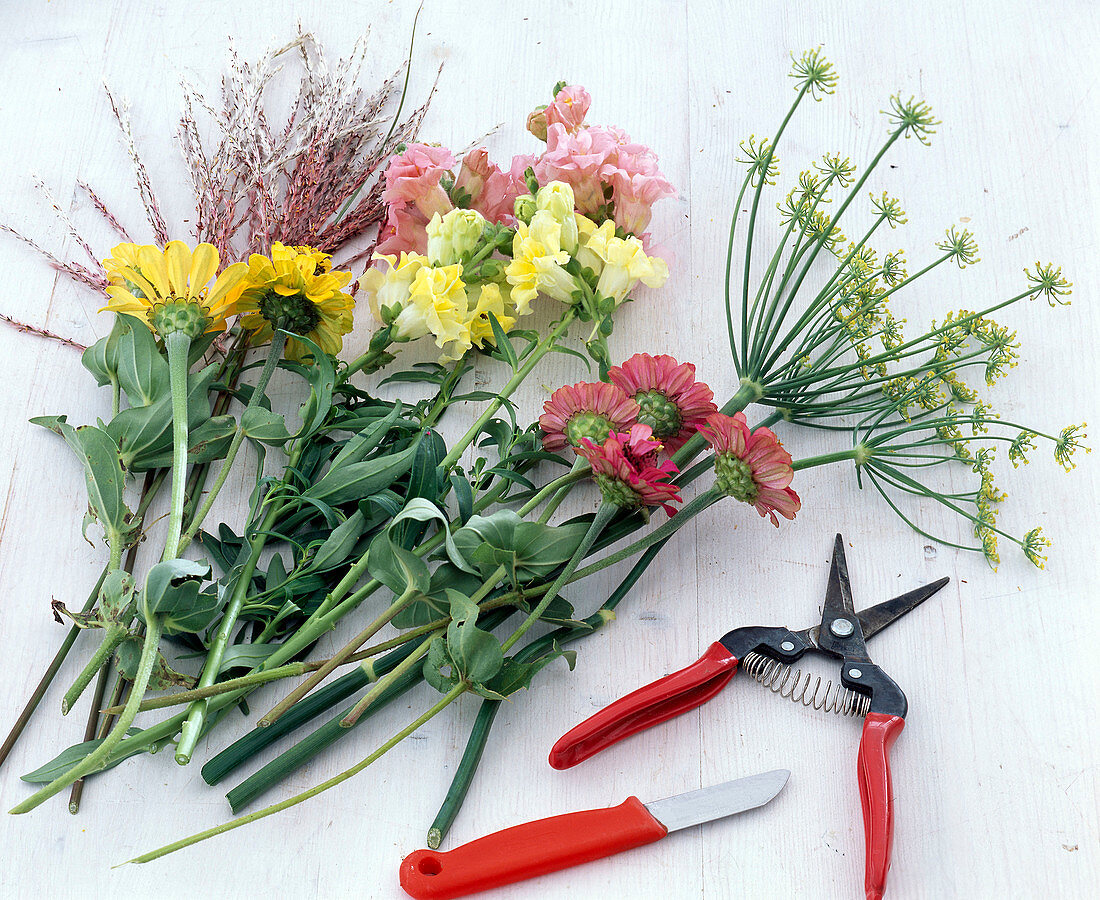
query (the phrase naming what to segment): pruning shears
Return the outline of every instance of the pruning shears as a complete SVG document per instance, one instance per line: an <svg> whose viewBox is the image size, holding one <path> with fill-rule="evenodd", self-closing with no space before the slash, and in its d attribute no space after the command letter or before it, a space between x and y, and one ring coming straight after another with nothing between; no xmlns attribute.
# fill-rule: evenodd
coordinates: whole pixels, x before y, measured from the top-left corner
<svg viewBox="0 0 1100 900"><path fill-rule="evenodd" d="M865 718L857 759L857 770L866 841L865 887L868 900L882 898L890 863L893 829L893 801L889 751L906 724L907 700L901 688L868 656L865 641L925 601L950 581L946 577L856 613L852 598L842 536L837 533L821 623L797 632L781 627L746 627L735 629L710 646L698 661L618 700L570 730L552 748L549 759L553 768L565 770L624 738L693 709L718 694L740 668L777 694L815 709ZM791 668L791 664L813 650L841 660L839 684Z"/></svg>

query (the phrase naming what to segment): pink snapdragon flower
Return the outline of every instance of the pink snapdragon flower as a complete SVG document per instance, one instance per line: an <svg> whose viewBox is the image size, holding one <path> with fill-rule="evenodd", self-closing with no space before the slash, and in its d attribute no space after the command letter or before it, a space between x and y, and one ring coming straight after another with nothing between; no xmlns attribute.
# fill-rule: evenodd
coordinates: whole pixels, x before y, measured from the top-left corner
<svg viewBox="0 0 1100 900"><path fill-rule="evenodd" d="M635 423L627 432L611 432L600 446L587 438L583 439L577 452L589 461L593 475L605 500L625 509L660 505L670 516L676 512L672 504L680 502L679 488L668 481L680 471L671 461L657 462L657 456L662 447L661 443L653 439L650 426Z"/></svg>
<svg viewBox="0 0 1100 900"><path fill-rule="evenodd" d="M800 498L789 486L793 478L792 458L771 430L763 426L750 431L744 413L738 412L732 417L717 413L710 416L698 429L715 452L716 486L732 498L752 504L763 518L769 516L774 526L778 527L777 513L792 521L801 506Z"/></svg>
<svg viewBox="0 0 1100 900"><path fill-rule="evenodd" d="M569 446L578 448L586 437L601 446L611 432L626 430L637 421L639 406L613 384L600 383L579 383L558 388L544 404L544 412L538 421L544 433L543 447L551 451L557 451Z"/></svg>
<svg viewBox="0 0 1100 900"><path fill-rule="evenodd" d="M440 183L442 176L449 173L456 160L447 148L414 143L408 145L405 152L392 158L385 172L386 186L381 196L387 205L387 219L380 231L376 249L378 253L395 255L404 252L425 253L427 239L426 226L434 214L444 215L454 207Z"/></svg>
<svg viewBox="0 0 1100 900"><path fill-rule="evenodd" d="M468 153L464 158L455 183L455 189L469 195L469 207L479 212L490 222L509 224L514 222L513 210L515 198L526 191L522 168L517 176L514 171L504 172L489 160L488 151L483 148L476 148Z"/></svg>
<svg viewBox="0 0 1100 900"><path fill-rule="evenodd" d="M540 185L561 180L573 189L577 211L585 215L595 214L607 201L604 192L604 175L609 174L608 159L615 149L615 141L608 130L597 126L570 133L562 123L548 126L547 149L534 165L534 171Z"/></svg>
<svg viewBox="0 0 1100 900"><path fill-rule="evenodd" d="M583 127L585 117L591 105L591 97L584 88L578 85L569 85L561 89L556 95L553 102L546 107L545 112L547 127L556 124L561 124L568 133L575 133Z"/></svg>
<svg viewBox="0 0 1100 900"><path fill-rule="evenodd" d="M706 423L709 416L717 412L711 389L706 384L695 380L695 366L689 363L679 364L672 356L637 353L619 366L612 367L608 373L609 380L637 403L640 409L638 421L651 426L655 437L664 443L667 452L675 452Z"/></svg>
<svg viewBox="0 0 1100 900"><path fill-rule="evenodd" d="M617 169L610 178L613 188L614 220L624 231L643 237L646 229L652 217L652 208L656 202L666 197L675 196L676 192L670 183L660 174L630 174L626 169Z"/></svg>

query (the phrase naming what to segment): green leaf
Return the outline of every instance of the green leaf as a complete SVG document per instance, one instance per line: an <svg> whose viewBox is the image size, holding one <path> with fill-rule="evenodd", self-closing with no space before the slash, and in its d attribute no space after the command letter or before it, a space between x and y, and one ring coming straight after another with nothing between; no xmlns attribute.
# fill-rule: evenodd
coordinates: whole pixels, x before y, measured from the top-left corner
<svg viewBox="0 0 1100 900"><path fill-rule="evenodd" d="M132 468L150 457L171 450L172 409L170 392L166 390L147 405L134 407L122 411L107 424L107 431L118 444L123 466ZM189 427L196 428L210 418L209 389L216 374L217 364L213 364L188 377L188 405Z"/></svg>
<svg viewBox="0 0 1100 900"><path fill-rule="evenodd" d="M332 505L358 500L387 488L408 471L417 451L419 439L409 447L402 451L329 470L323 477L302 494L303 498L319 500Z"/></svg>
<svg viewBox="0 0 1100 900"><path fill-rule="evenodd" d="M463 524L467 523L473 513L473 491L469 482L462 476L452 473L450 477L450 482L454 490L459 509L459 519Z"/></svg>
<svg viewBox="0 0 1100 900"><path fill-rule="evenodd" d="M34 784L51 782L81 761L102 743L103 739L96 739L71 746L43 766L20 777L22 781ZM131 756L145 751L147 747L139 746L115 758L109 757L110 761L100 771L112 768ZM142 729L133 727L127 730L128 737L142 733Z"/></svg>
<svg viewBox="0 0 1100 900"><path fill-rule="evenodd" d="M168 690L175 687L181 687L187 689L194 687L196 682L194 678L173 669L161 653L157 651L147 690L155 691ZM115 657L116 666L120 674L131 682L135 679L140 663L142 648L142 641L135 637L122 642L116 650Z"/></svg>
<svg viewBox="0 0 1100 900"><path fill-rule="evenodd" d="M100 613L104 620L125 625L124 620L128 621L133 614L133 599L136 587L133 577L123 569L116 569L107 575L100 589L98 601Z"/></svg>
<svg viewBox="0 0 1100 900"><path fill-rule="evenodd" d="M227 452L236 428L236 422L231 415L213 416L197 426L190 429L188 440L188 465L204 463L223 458ZM172 449L169 447L158 454L145 454L132 464L132 470L138 472L171 467L173 459Z"/></svg>
<svg viewBox="0 0 1100 900"><path fill-rule="evenodd" d="M317 550L308 565L306 571L319 571L337 566L347 560L365 529L366 522L362 512L358 509L333 530Z"/></svg>
<svg viewBox="0 0 1100 900"><path fill-rule="evenodd" d="M144 615L147 620L157 616L163 619L164 634L197 633L208 627L217 616L221 608L221 599L215 594L199 594L200 582L211 574L209 565L195 561L180 559L172 559L154 565L148 573L142 600Z"/></svg>
<svg viewBox="0 0 1100 900"><path fill-rule="evenodd" d="M274 446L280 446L292 437L286 428L284 417L272 411L259 406L246 408L241 418L241 427L246 437L257 442Z"/></svg>
<svg viewBox="0 0 1100 900"><path fill-rule="evenodd" d="M514 566L516 580L523 582L548 575L573 556L589 526L584 522L553 526L524 521L513 510L499 510L488 516L472 516L463 528L454 531L453 539L459 553L476 564L483 575L489 574L498 564Z"/></svg>
<svg viewBox="0 0 1100 900"><path fill-rule="evenodd" d="M90 509L105 531L123 534L129 529L130 513L123 501L124 476L118 448L111 436L104 430L94 426L82 426L75 428L67 424L65 416L35 418L30 422L50 429L64 438L83 463Z"/></svg>
<svg viewBox="0 0 1100 900"><path fill-rule="evenodd" d="M475 623L480 609L467 596L453 589L447 589L447 595L450 602L452 620L447 629L447 652L459 676L465 680L475 683L484 683L497 674L503 663L503 653L500 641L492 634L478 628Z"/></svg>
<svg viewBox="0 0 1100 900"><path fill-rule="evenodd" d="M96 342L82 353L82 364L93 376L100 386L106 386L118 378L119 356L119 338L130 329L130 317L123 315L117 315L110 334Z"/></svg>
<svg viewBox="0 0 1100 900"><path fill-rule="evenodd" d="M491 311L487 314L492 330L497 353L505 361L509 364L513 371L519 370L519 361L515 349L496 317Z"/></svg>
<svg viewBox="0 0 1100 900"><path fill-rule="evenodd" d="M576 659L576 652L572 650L560 650L555 643L552 651L532 662L520 662L512 656L504 661L498 673L485 686L499 696L506 697L523 688L529 689L532 680L539 671L557 658L565 658L570 670L574 670Z"/></svg>
<svg viewBox="0 0 1100 900"><path fill-rule="evenodd" d="M347 464L360 462L381 443L383 439L400 415L401 405L398 401L388 414L379 420L375 420L368 426L348 440L342 449L332 461L330 471Z"/></svg>
<svg viewBox="0 0 1100 900"><path fill-rule="evenodd" d="M423 665L423 676L426 682L441 693L446 693L458 684L458 678L453 664L447 652L445 640L441 637L437 637L431 643ZM443 669L450 669L449 673L444 673Z"/></svg>
<svg viewBox="0 0 1100 900"><path fill-rule="evenodd" d="M141 407L148 406L158 399L169 394L169 384L168 363L161 351L151 330L137 318L129 317L126 330L120 333L118 343L118 376L121 388L126 395L131 407Z"/></svg>
<svg viewBox="0 0 1100 900"><path fill-rule="evenodd" d="M430 573L424 561L412 552L394 544L387 528L371 541L368 557L368 570L372 577L388 587L396 595L400 596L410 589L425 593L430 587Z"/></svg>
<svg viewBox="0 0 1100 900"><path fill-rule="evenodd" d="M432 572L429 590L398 612L391 621L396 628L403 629L414 628L449 616L450 608L446 593L448 587L470 595L483 583L480 575L468 573L445 561Z"/></svg>
<svg viewBox="0 0 1100 900"><path fill-rule="evenodd" d="M299 411L302 424L294 437L299 440L304 440L317 432L323 425L332 406L335 383L335 369L331 357L306 337L296 334L295 339L312 349L313 355L312 366L286 362L280 363L281 367L299 374L310 386L310 395Z"/></svg>
<svg viewBox="0 0 1100 900"><path fill-rule="evenodd" d="M235 668L246 668L251 669L261 664L273 653L279 648L279 644L238 644L227 647L218 670L220 674Z"/></svg>

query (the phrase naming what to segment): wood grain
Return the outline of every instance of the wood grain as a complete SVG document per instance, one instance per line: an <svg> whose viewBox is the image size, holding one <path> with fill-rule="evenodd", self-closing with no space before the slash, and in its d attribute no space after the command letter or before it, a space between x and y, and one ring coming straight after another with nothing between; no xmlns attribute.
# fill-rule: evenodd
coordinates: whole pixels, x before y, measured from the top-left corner
<svg viewBox="0 0 1100 900"><path fill-rule="evenodd" d="M742 682L703 708L562 774L545 765L546 751L563 731L622 693L688 662L728 628L754 623L810 624L820 606L832 533L845 533L857 604L866 604L947 573L950 589L873 644L872 654L908 692L912 712L893 756L898 817L890 897L1083 897L1100 881L1097 778L1096 456L1067 477L1046 453L1030 467L1007 471L1005 523L1018 533L1038 524L1056 541L1045 573L1009 553L996 574L978 557L935 546L904 528L874 495L859 493L851 470L832 467L799 474L802 514L776 531L748 510L723 504L683 531L633 592L613 626L580 646L577 671L546 670L538 687L504 706L474 789L451 835L451 845L525 819L618 802L633 793L647 800L780 765L794 772L788 790L767 808L491 897L855 897L862 882L862 829L854 774L858 724L801 710ZM885 135L880 111L893 91L925 96L943 121L930 147L903 141L870 186L902 197L910 222L891 237L920 261L949 224L973 228L983 249L981 266L929 275L903 312L913 324L1016 292L1024 266L1052 258L1076 284L1072 307L1020 306L1003 316L1024 343L1020 366L993 396L1003 415L1057 430L1069 422L1096 421L1098 255L1096 11L1091 2L911 3L630 2L436 3L424 7L413 84L418 97L445 63L423 136L459 149L486 133L495 158L534 150L522 122L559 77L586 85L595 99L591 119L618 125L655 148L681 196L660 208L652 228L674 268L666 289L643 294L620 315L611 348L619 358L641 349L690 359L722 398L736 389L720 312L725 235L739 171L730 162L742 137L771 133L791 99L787 53L822 44L842 76L837 95L802 111L781 154L787 178L826 149L864 163ZM182 229L189 214L187 182L172 142L181 76L214 92L230 34L246 59L291 36L299 18L335 57L372 28L366 82L386 76L401 62L415 6L399 2L54 2L0 11L0 51L7 79L0 104L0 216L64 256L78 252L31 186L35 172L105 252L112 239L74 189L82 177L119 208L136 239L149 240L100 82L132 101L134 128L170 222ZM0 819L0 895L17 897L292 896L398 898L397 863L423 841L477 710L463 702L343 788L272 819L144 867L108 868L130 856L225 819L229 808L193 767L180 770L168 754L133 759L88 784L78 818L56 801L25 817ZM0 326L0 586L0 629L8 655L0 727L12 719L63 635L47 613L50 596L77 603L95 580L104 552L81 541L82 481L64 445L25 420L61 411L82 422L107 413L110 400L86 378L73 349ZM0 312L88 344L109 327L96 302L7 237L0 240ZM15 778L79 738L84 710L62 720L53 691L0 776L0 804L8 810L28 789ZM355 762L432 702L421 688L285 784L281 797L323 780ZM549 359L520 398L531 416L552 387L584 376L577 360ZM796 458L836 446L812 433L783 432ZM243 472L217 505L221 515L238 517L246 484ZM605 576L571 597L580 609L595 605L614 581ZM241 717L223 724L199 760L248 728ZM963 527L928 507L923 520L952 535ZM500 384L493 364L479 365L477 380ZM282 695L277 687L257 695L256 709ZM76 673L82 642L59 681Z"/></svg>

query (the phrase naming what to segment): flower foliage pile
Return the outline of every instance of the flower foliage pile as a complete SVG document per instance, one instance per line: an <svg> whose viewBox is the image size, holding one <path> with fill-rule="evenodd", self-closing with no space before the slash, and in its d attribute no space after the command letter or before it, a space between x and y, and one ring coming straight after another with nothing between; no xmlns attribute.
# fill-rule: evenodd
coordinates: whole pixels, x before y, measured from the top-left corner
<svg viewBox="0 0 1100 900"><path fill-rule="evenodd" d="M123 121L149 219L152 243L135 244L92 192L92 201L124 239L100 266L50 263L106 295L113 329L83 355L84 366L111 394L111 415L93 425L71 426L63 415L35 420L64 438L80 460L89 492L88 521L102 529L109 559L83 610L53 610L103 637L62 702L70 710L99 671L118 673L104 722L95 701L89 728L95 735L23 778L42 787L12 810L24 813L82 778L174 741L176 762L188 765L204 736L263 683L305 676L244 736L204 763L202 776L215 785L280 738L358 694L360 698L228 792L237 812L420 681L440 692L429 707L354 767L301 795L137 858L142 862L301 802L357 773L464 694L483 701L464 761L428 837L437 846L461 805L500 701L527 687L550 662L575 658L564 646L602 628L656 555L692 519L728 497L751 506L777 527L801 510L794 474L808 467L847 462L922 534L896 499L901 493L939 502L963 517L988 560L997 561L997 536L1014 540L1040 566L1047 541L1037 529L1018 539L997 526L992 441L1002 441L1015 465L1044 437L1067 469L1085 434L1074 425L1055 436L998 419L966 376L997 380L1015 362L1016 337L989 317L1008 303L1041 296L1060 304L1070 287L1056 267L1038 264L1019 295L973 312L957 311L915 338L903 336L894 296L937 264L976 262L974 239L951 229L932 262L910 276L901 253L878 254L869 244L878 229L905 221L897 199L872 195L874 225L855 241L844 238L838 224L868 178L838 154L826 154L780 202L784 226L770 260L756 266L752 238L762 191L777 178L776 136L743 144L748 169L734 209L753 196L740 283L727 285L726 316L739 389L720 406L691 363L641 352L616 365L609 342L615 317L634 293L663 286L669 270L648 239L654 203L675 194L651 151L617 128L587 124L591 98L580 86L560 84L527 121L543 148L499 169L480 146L458 161L447 149L414 140L423 108L403 121L391 81L369 98L353 87L354 63L320 68L310 39L294 43L305 68L299 110L282 133L269 130L261 96L274 55L253 68L234 59L221 114L189 94L182 135L200 210L192 241L171 239ZM522 426L510 397L550 352L581 357L595 379L554 390L537 422ZM386 381L430 387L423 401L384 400L352 379L391 365L409 341L433 339L440 361L389 372ZM260 462L248 507L212 526L207 517L245 442ZM595 610L575 610L561 590L596 571L633 559L618 588ZM163 552L139 581L133 558L161 484L170 485ZM893 98L886 149L905 136L927 141L935 122L924 103ZM815 51L795 59L796 106L836 86L832 66ZM825 454L794 461L772 428L813 427L842 443ZM496 360L509 378L497 392L461 389L478 353ZM363 354L340 359L359 295L375 320ZM266 389L279 368L300 381L302 405L290 415L274 407ZM602 499L595 513L555 522L558 505L593 481ZM447 446L436 426L452 406L469 403L478 410L461 437ZM357 634L327 660L307 659L318 637L358 619ZM222 136L206 149L191 110L208 108ZM932 480L945 466L972 477L973 487L943 489ZM375 224L379 233L368 263L347 243ZM545 333L519 327L543 303L554 313ZM174 706L182 710L132 731L138 713ZM180 645L202 661L192 675L174 652ZM755 402L766 414L753 428L743 410ZM395 105L385 139L377 111ZM580 322L583 352L567 345ZM330 673L361 661L317 691Z"/></svg>

